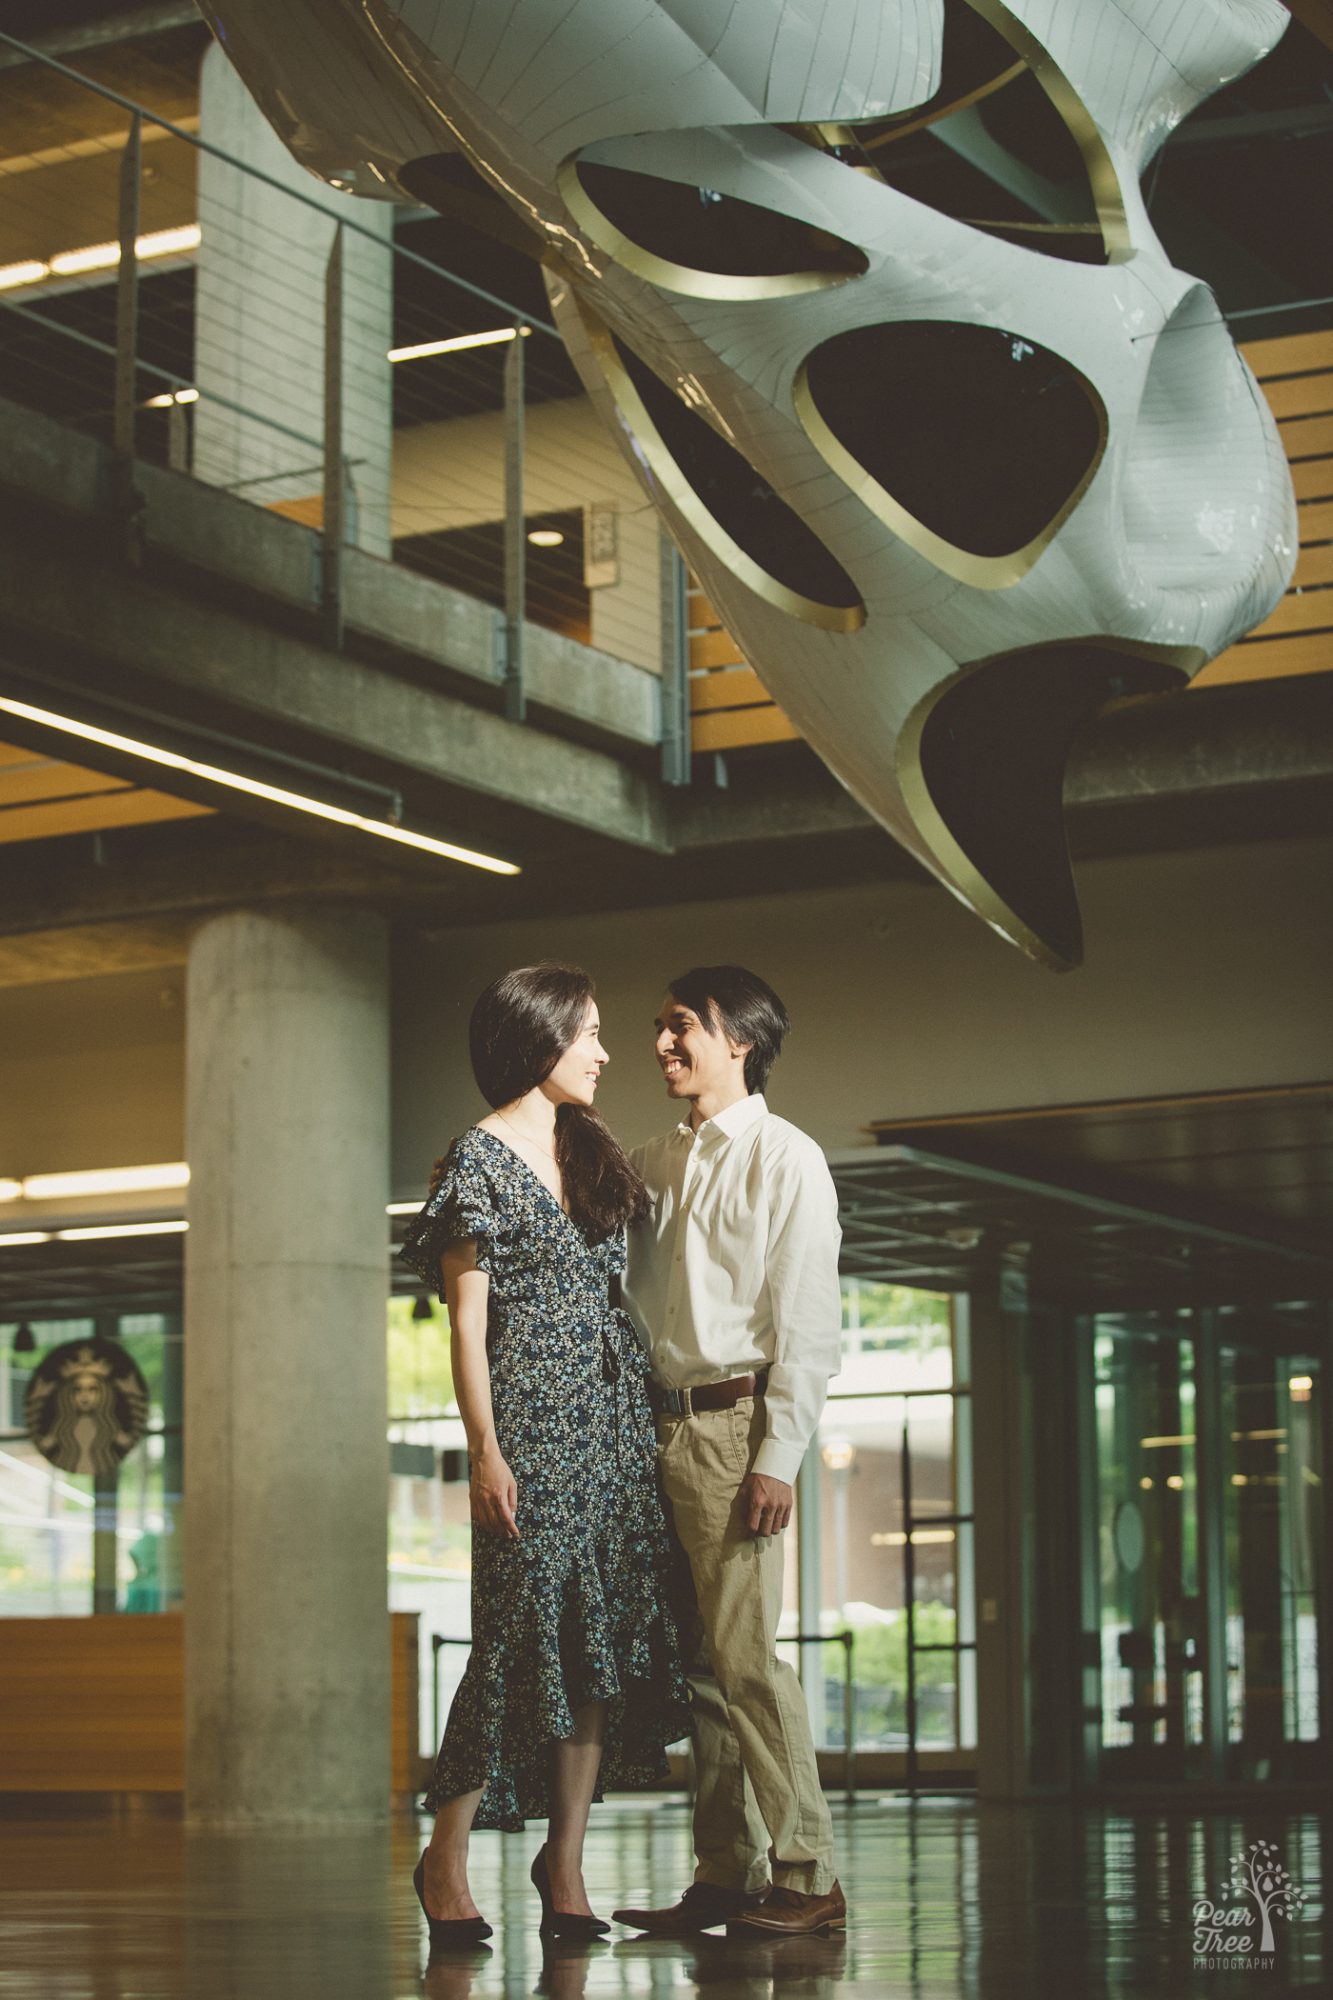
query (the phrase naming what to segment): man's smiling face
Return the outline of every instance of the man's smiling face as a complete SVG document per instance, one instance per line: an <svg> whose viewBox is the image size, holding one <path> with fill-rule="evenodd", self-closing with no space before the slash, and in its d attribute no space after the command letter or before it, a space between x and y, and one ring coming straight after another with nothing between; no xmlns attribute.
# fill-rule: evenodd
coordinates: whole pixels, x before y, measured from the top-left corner
<svg viewBox="0 0 1333 2000"><path fill-rule="evenodd" d="M719 1024L711 1032L697 1013L667 993L655 1024L656 1033L655 1052L664 1076L669 1097L679 1101L692 1102L727 1090L736 1074L736 1053Z"/></svg>

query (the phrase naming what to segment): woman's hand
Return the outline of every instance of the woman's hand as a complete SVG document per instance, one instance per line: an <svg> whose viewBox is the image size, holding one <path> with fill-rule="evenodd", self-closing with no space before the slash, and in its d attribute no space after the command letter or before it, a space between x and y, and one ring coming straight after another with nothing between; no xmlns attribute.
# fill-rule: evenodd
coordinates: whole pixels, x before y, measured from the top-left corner
<svg viewBox="0 0 1333 2000"><path fill-rule="evenodd" d="M517 1486L509 1467L496 1448L473 1463L470 1481L471 1517L474 1525L486 1532L514 1540L520 1538L516 1518Z"/></svg>

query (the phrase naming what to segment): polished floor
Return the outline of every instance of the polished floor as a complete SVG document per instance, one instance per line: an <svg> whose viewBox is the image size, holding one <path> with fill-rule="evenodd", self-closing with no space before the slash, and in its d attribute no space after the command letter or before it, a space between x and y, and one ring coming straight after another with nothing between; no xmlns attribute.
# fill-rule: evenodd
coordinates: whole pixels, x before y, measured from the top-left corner
<svg viewBox="0 0 1333 2000"><path fill-rule="evenodd" d="M542 1832L476 1838L474 1888L496 1931L490 1948L431 1959L409 1877L423 1829L406 1817L379 1831L194 1832L163 1815L0 1817L0 1995L43 2000L510 2000L527 1995L616 2000L863 2000L866 1995L951 2000L953 1996L1141 1996L1325 1994L1332 1991L1323 1902L1333 1822L1257 1799L1243 1811L979 1807L973 1800L867 1800L837 1811L839 1867L851 1911L846 1939L739 1945L718 1934L685 1945L618 1935L593 1947L543 1949L527 1869ZM688 1817L680 1801L596 1808L587 1869L592 1903L605 1914L623 1900L671 1900L689 1877ZM1272 1960L1197 1951L1195 1905L1206 1896L1219 1903L1233 1861L1255 1841L1272 1841L1304 1903L1297 1916L1276 1922Z"/></svg>

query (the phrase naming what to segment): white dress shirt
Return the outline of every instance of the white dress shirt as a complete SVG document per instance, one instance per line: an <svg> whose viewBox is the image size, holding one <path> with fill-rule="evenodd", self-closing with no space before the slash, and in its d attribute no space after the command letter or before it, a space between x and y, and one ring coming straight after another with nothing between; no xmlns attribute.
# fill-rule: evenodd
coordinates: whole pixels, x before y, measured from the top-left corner
<svg viewBox="0 0 1333 2000"><path fill-rule="evenodd" d="M694 1130L686 1122L631 1155L653 1199L650 1217L630 1232L624 1299L649 1353L654 1376L664 1387L694 1387L767 1367L766 1434L752 1469L793 1484L826 1399L828 1380L840 1366L841 1299L838 1277L839 1228L836 1190L820 1147L796 1127L769 1112L761 1094L739 1100Z"/></svg>

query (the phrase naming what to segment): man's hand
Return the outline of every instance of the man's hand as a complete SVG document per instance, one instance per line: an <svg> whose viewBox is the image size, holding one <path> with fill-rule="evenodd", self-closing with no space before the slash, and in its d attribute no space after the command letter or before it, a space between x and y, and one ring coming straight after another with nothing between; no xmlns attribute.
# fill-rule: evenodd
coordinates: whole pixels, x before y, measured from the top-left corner
<svg viewBox="0 0 1333 2000"><path fill-rule="evenodd" d="M751 1471L740 1488L739 1499L742 1515L751 1534L765 1538L781 1532L790 1522L793 1506L793 1489L791 1485L772 1477Z"/></svg>

